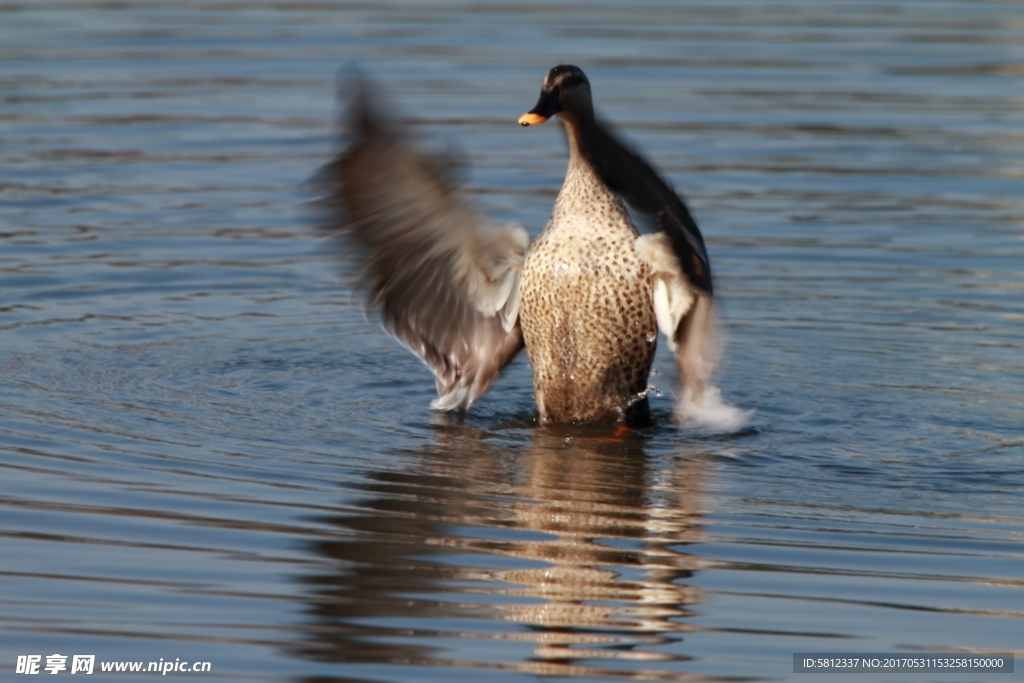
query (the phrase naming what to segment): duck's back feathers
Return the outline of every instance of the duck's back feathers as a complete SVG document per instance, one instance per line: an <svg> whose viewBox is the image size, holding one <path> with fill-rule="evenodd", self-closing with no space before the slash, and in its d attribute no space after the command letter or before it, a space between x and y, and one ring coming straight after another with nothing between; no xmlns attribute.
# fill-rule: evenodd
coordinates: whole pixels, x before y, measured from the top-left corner
<svg viewBox="0 0 1024 683"><path fill-rule="evenodd" d="M519 277L528 242L527 233L520 227L495 225L462 201L444 169L431 159L413 149L394 122L378 107L367 85L360 83L348 111L348 147L318 173L317 180L323 190L324 228L338 238L339 247L346 253L356 252L367 265L361 282L371 308L381 312L386 329L420 358L434 372L439 396L431 405L437 409L467 408L490 388L503 368L524 345L518 319Z"/></svg>

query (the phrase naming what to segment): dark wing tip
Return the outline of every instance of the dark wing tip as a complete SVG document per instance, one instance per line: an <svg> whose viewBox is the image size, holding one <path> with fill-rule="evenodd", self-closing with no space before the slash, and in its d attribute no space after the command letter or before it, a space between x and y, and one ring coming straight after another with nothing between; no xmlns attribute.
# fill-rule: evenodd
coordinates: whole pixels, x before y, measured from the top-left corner
<svg viewBox="0 0 1024 683"><path fill-rule="evenodd" d="M619 140L605 125L595 121L586 130L583 152L602 181L633 209L651 218L659 230L665 232L671 239L673 249L692 285L712 295L713 290L711 268L703 237L685 202L640 154Z"/></svg>

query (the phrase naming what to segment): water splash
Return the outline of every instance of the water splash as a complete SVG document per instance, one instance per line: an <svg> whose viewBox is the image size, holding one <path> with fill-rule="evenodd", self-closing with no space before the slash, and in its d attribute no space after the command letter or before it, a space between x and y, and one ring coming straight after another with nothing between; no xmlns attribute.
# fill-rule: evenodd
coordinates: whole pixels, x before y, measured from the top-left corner
<svg viewBox="0 0 1024 683"><path fill-rule="evenodd" d="M675 413L677 419L690 426L716 431L728 432L738 430L750 420L756 411L752 409L744 410L723 400L718 387L709 383L704 385L702 390L695 396L695 392L689 388L684 389L682 397L676 402Z"/></svg>

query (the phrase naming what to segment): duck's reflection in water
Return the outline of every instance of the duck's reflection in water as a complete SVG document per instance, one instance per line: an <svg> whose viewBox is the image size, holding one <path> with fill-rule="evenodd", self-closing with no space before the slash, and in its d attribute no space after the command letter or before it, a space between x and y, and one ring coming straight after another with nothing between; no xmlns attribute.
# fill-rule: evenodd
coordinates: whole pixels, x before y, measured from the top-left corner
<svg viewBox="0 0 1024 683"><path fill-rule="evenodd" d="M336 571L311 578L309 636L301 655L330 661L507 669L547 675L596 675L632 678L687 679L680 635L687 630L688 606L700 601L700 591L686 584L698 561L680 549L698 538L703 459L700 455L651 457L644 453L642 437L632 435L619 439L572 430L539 429L526 447L495 446L481 433L463 427L448 427L403 470L371 473L361 514L330 519L349 538L319 542L315 552L328 559Z"/></svg>
<svg viewBox="0 0 1024 683"><path fill-rule="evenodd" d="M533 604L503 606L508 619L531 625L539 634L535 655L547 663L569 666L575 660L615 658L638 660L666 659L672 656L642 647L660 643L665 635L686 630L684 618L690 614L686 606L700 601L697 590L681 582L695 569L695 558L678 551L678 546L697 540L701 459L675 460L665 471L652 470L638 440L624 443L594 439L565 439L549 432L539 435L525 462L525 480L514 489L520 501L511 508L514 525L551 535L550 539L518 542L515 556L545 562L548 567L502 571L499 578L522 586L505 592L543 599Z"/></svg>

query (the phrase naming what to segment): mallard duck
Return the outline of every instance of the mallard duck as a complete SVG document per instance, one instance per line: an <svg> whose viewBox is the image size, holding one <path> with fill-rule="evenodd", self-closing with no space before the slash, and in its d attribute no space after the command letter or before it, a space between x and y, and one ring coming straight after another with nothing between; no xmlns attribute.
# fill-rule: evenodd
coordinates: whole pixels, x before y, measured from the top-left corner
<svg viewBox="0 0 1024 683"><path fill-rule="evenodd" d="M713 285L710 264L702 235L683 201L643 158L624 144L595 117L590 83L578 66L558 65L545 76L537 105L517 120L523 126L537 125L556 115L564 121L569 151L568 170L547 225L532 245L523 227L499 225L485 218L461 198L442 163L414 149L402 130L384 114L368 84L359 85L348 112L348 146L318 174L325 186L326 228L339 237L345 250L359 252L367 265L361 283L371 307L382 315L386 329L433 370L439 396L430 405L437 410L466 410L491 388L502 370L525 345L533 372L534 390L541 423L621 422L633 427L649 422L648 379L660 328L674 352L682 381L678 407L697 401L707 389L716 349L712 334ZM653 226L654 232L640 236L626 206Z"/></svg>

